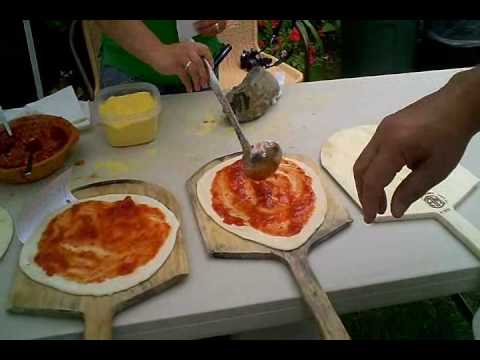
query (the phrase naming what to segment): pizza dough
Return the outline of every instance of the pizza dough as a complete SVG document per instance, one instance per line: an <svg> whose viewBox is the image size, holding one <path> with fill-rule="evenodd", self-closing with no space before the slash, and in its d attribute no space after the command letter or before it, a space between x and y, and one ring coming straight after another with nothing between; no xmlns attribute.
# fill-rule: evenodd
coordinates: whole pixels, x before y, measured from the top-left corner
<svg viewBox="0 0 480 360"><path fill-rule="evenodd" d="M145 196L133 194L110 194L80 200L82 202L94 200L112 202L122 200L129 195L136 204L144 204L161 210L165 216L165 220L171 227L170 232L157 254L152 259L129 274L107 279L98 283L81 283L70 280L58 275L49 276L34 260L42 234L52 219L57 215L63 212L67 207L49 216L44 223L40 226L32 237L27 241L22 250L20 256L20 267L25 274L33 280L43 284L71 294L80 295L93 295L97 296L108 295L130 288L150 278L163 264L167 259L174 247L179 226L179 223L174 214L160 202L152 198Z"/></svg>
<svg viewBox="0 0 480 360"><path fill-rule="evenodd" d="M14 228L12 219L8 212L5 209L0 207L0 260L6 252L11 241L13 234L13 230Z"/></svg>
<svg viewBox="0 0 480 360"><path fill-rule="evenodd" d="M197 183L197 194L200 204L208 215L219 225L226 230L243 238L280 250L293 250L303 245L318 228L323 223L327 208L327 201L323 187L318 176L312 168L297 160L289 158L284 159L291 161L301 168L312 180L312 188L315 194L315 206L312 215L305 225L299 233L289 237L279 236L275 236L267 234L247 225L241 226L226 224L223 220L212 207L212 195L210 190L214 179L217 172L239 160L242 156L237 156L213 167L203 174Z"/></svg>
<svg viewBox="0 0 480 360"><path fill-rule="evenodd" d="M321 163L328 171L343 187L358 205L360 205L353 172L353 167L356 161L373 136L377 128L377 125L363 125L355 127L341 130L332 135L322 147L321 154ZM391 216L390 204L392 196L395 190L405 178L409 175L411 171L408 167L404 166L397 174L391 182L384 188L387 195L387 201L388 205L385 214L377 217L376 222L383 217Z"/></svg>
<svg viewBox="0 0 480 360"><path fill-rule="evenodd" d="M386 212L377 215L374 222L403 221L409 219L438 218L447 206L452 208L459 204L477 185L480 180L462 166L458 164L446 179L433 187L418 199L412 203L401 218L394 218L391 212L391 204L395 191L404 179L408 177L411 171L407 166L403 166L396 174L389 184L384 187L387 203ZM358 208L362 208L356 187L353 169L355 163L362 152L375 134L378 125L362 125L351 128L342 129L330 136L321 149L321 161L322 165L353 200Z"/></svg>

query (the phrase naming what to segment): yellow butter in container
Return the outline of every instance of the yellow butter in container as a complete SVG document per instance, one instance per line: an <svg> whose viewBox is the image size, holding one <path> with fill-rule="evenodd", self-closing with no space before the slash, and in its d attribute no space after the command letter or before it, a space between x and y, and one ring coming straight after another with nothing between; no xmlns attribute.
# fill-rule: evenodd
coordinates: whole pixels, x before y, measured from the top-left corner
<svg viewBox="0 0 480 360"><path fill-rule="evenodd" d="M114 86L103 89L96 100L96 107L99 118L104 127L106 136L109 143L113 146L117 147L137 145L147 143L155 139L157 133L159 116L161 111L160 99L160 95L156 87L147 83L134 83Z"/></svg>

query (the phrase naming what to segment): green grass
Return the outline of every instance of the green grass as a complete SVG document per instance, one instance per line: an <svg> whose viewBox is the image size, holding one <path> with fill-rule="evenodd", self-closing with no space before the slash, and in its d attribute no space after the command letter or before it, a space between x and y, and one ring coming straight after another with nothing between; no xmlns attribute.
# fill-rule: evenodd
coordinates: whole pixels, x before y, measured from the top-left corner
<svg viewBox="0 0 480 360"><path fill-rule="evenodd" d="M435 299L407 304L393 306L340 316L343 322L353 340L473 340L472 325L462 314L454 301L449 296ZM480 306L480 291L461 294L468 305L475 312ZM204 340L229 340L230 336L212 337Z"/></svg>
<svg viewBox="0 0 480 360"><path fill-rule="evenodd" d="M341 316L342 320L353 339L362 340L472 340L473 336L471 323L464 318L454 302L448 297L394 306ZM477 310L480 306L480 291L466 294L462 294L472 309Z"/></svg>
<svg viewBox="0 0 480 360"><path fill-rule="evenodd" d="M473 292L462 294L464 297L467 303L470 307L476 311L476 310L480 308L480 291L476 291L478 292Z"/></svg>

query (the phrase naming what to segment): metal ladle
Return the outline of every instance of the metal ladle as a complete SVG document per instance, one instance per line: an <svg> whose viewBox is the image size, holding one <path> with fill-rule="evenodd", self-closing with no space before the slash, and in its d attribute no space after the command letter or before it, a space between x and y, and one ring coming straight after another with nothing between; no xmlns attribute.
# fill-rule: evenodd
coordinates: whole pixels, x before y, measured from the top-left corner
<svg viewBox="0 0 480 360"><path fill-rule="evenodd" d="M245 168L245 174L250 178L257 180L262 180L272 175L277 169L282 159L282 151L278 143L271 141L262 141L251 146L249 142L243 133L236 116L228 101L223 93L217 78L212 69L209 63L205 61L209 74L210 79L209 84L222 106L224 113L226 114L234 128L243 150L243 160Z"/></svg>

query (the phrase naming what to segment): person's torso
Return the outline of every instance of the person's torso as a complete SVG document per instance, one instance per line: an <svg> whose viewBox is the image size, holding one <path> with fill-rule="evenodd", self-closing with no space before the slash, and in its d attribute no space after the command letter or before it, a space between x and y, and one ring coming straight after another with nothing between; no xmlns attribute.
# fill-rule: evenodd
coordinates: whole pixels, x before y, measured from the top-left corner
<svg viewBox="0 0 480 360"><path fill-rule="evenodd" d="M102 41L102 64L112 66L132 76L140 78L144 81L159 85L164 85L177 87L183 89L183 85L177 76L167 75L160 74L151 67L129 53L120 46L112 39L104 35ZM179 42L176 24L176 20L144 20L144 24L157 36L162 43L167 44L171 44ZM213 57L221 50L222 45L216 37L209 37L198 35L193 39L208 46Z"/></svg>

